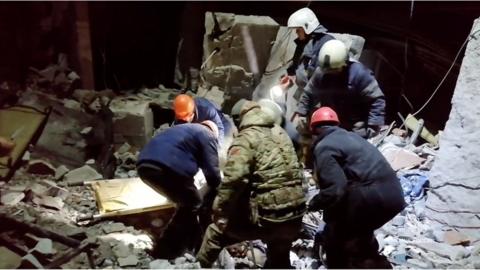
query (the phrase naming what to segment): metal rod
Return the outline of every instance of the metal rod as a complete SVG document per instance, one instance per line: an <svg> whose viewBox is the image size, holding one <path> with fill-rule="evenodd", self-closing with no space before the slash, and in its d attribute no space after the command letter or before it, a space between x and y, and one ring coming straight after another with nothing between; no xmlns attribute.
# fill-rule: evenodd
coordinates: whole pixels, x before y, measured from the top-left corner
<svg viewBox="0 0 480 270"><path fill-rule="evenodd" d="M10 217L5 214L0 214L0 218L2 225L10 223L10 224L14 225L15 230L22 229L28 232L54 240L70 247L76 248L82 243L75 239L58 234L48 230L46 230L37 225L33 224L29 224L19 221L14 218Z"/></svg>
<svg viewBox="0 0 480 270"><path fill-rule="evenodd" d="M78 247L70 249L64 253L57 256L47 265L44 267L47 269L58 268L63 264L70 261L72 259L89 248L91 247L91 243L87 241L86 241L82 243L78 246Z"/></svg>

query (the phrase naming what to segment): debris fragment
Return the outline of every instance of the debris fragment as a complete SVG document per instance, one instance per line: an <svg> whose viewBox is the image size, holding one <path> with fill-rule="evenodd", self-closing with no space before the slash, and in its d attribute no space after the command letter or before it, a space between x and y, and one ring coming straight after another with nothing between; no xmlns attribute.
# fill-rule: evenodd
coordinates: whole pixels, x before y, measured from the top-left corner
<svg viewBox="0 0 480 270"><path fill-rule="evenodd" d="M34 160L30 160L28 164L27 172L34 174L43 175L55 175L55 173L56 169L49 163L43 160L36 159Z"/></svg>

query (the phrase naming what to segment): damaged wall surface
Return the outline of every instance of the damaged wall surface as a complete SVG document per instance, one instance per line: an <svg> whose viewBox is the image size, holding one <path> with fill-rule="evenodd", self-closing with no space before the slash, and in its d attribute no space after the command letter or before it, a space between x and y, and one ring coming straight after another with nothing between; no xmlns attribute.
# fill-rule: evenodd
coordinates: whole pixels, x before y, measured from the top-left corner
<svg viewBox="0 0 480 270"><path fill-rule="evenodd" d="M468 228L478 230L480 226L480 183L479 179L480 157L480 106L480 97L477 92L480 88L480 79L479 75L480 59L480 19L476 19L473 28L466 50L452 101L452 109L443 134L440 139L440 151L431 172L431 191L427 202L428 216L437 221L458 228Z"/></svg>
<svg viewBox="0 0 480 270"><path fill-rule="evenodd" d="M222 107L225 112L229 112L234 103L241 98L249 98L253 89L258 82L266 67L270 54L270 50L272 45L275 40L279 26L274 20L269 17L263 16L249 16L237 15L230 13L217 13L207 12L205 16L204 57L205 62L203 75L207 82L222 89L225 93L225 101ZM211 54L217 49L217 53Z"/></svg>

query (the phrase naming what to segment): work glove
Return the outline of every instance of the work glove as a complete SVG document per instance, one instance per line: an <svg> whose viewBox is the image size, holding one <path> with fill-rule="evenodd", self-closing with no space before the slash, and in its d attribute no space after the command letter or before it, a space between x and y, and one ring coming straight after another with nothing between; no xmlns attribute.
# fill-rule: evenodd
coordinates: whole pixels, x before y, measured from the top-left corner
<svg viewBox="0 0 480 270"><path fill-rule="evenodd" d="M312 197L312 199L308 202L307 206L307 210L310 212L313 212L321 210L323 208L321 200L321 195L322 194L318 193L316 195Z"/></svg>

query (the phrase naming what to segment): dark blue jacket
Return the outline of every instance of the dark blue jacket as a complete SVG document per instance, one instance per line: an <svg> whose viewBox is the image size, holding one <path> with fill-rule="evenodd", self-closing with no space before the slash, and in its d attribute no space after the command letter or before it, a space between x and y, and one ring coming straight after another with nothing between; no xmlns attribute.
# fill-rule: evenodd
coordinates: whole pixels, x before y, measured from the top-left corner
<svg viewBox="0 0 480 270"><path fill-rule="evenodd" d="M288 75L296 75L296 82L298 86L304 88L313 74L315 70L319 65L318 60L318 55L321 48L327 41L335 39L334 37L326 33L328 30L324 26L320 25L309 35L308 40L304 41L297 39L294 41L296 44L296 48L292 59L292 63L287 70Z"/></svg>
<svg viewBox="0 0 480 270"><path fill-rule="evenodd" d="M380 151L366 140L354 133L335 126L325 127L312 144L315 165L314 170L320 189L320 193L315 199L319 208L326 210L325 219L340 218L349 220L345 215L356 214L354 210L362 207L373 210L379 215L384 215L391 218L402 210L405 206L402 189L395 172ZM360 188L362 196L354 196Z"/></svg>
<svg viewBox="0 0 480 270"><path fill-rule="evenodd" d="M228 121L223 115L223 114L213 103L206 99L201 97L194 97L195 105L195 116L191 123L199 123L203 121L208 120L213 121L217 125L219 132L219 142L222 142L224 137L225 133L229 131L230 127L230 123ZM176 122L173 124L177 124Z"/></svg>
<svg viewBox="0 0 480 270"><path fill-rule="evenodd" d="M298 105L297 112L301 115L308 116L320 101L321 106L328 106L333 108L337 113L343 126L350 130L350 124L363 121L373 126L384 125L385 109L385 97L374 76L372 71L359 62L353 61L349 61L347 66L343 72L339 74L323 74L320 69L317 69L305 88Z"/></svg>
<svg viewBox="0 0 480 270"><path fill-rule="evenodd" d="M144 163L150 163L165 166L180 175L193 178L199 168L201 168L210 187L215 187L221 182L218 157L218 144L216 139L206 126L199 124L186 123L181 125L174 126L157 135L149 141L139 154L137 165Z"/></svg>

